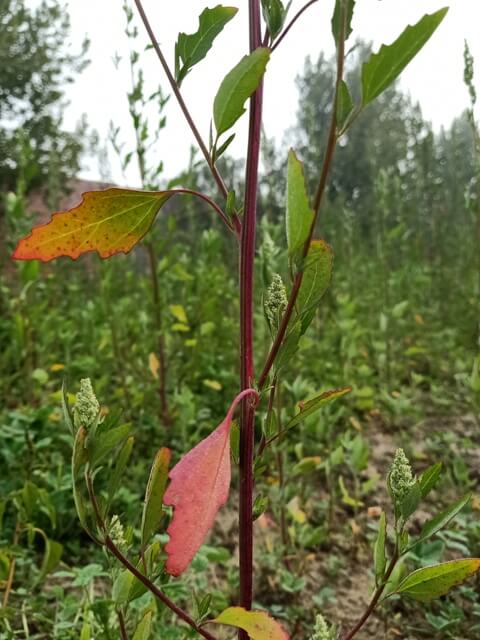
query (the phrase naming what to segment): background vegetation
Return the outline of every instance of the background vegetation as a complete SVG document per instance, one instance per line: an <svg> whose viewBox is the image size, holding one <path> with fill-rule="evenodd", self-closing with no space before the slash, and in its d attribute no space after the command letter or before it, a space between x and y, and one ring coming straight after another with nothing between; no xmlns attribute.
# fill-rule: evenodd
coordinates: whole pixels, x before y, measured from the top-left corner
<svg viewBox="0 0 480 640"><path fill-rule="evenodd" d="M0 638L112 638L110 563L88 540L76 520L69 473L70 437L62 423L60 386L65 375L74 391L80 378L91 377L106 412L121 409L135 428L136 454L124 477L116 510L136 522L154 446L170 445L176 457L219 423L237 387L237 267L231 247L207 209L194 200L180 210L167 206L149 239L129 255L103 262L93 255L77 263L64 258L54 263L12 263L9 258L15 242L37 219L28 202L37 189L54 209L79 169L86 136L62 131L63 87L87 62L87 44L77 56L68 53L68 18L55 1L30 12L21 0L0 0L0 398L0 584L3 600L0 616ZM371 545L387 492L382 480L397 446L403 447L419 472L438 459L446 466L443 483L430 500L436 508L464 491L479 491L480 401L479 316L480 306L480 173L471 114L468 110L437 134L411 99L394 86L368 108L337 151L321 223L323 235L335 250L334 281L321 310L300 345L294 374L280 380L280 392L286 407L320 389L351 385L354 392L285 436L268 459L268 468L257 488L257 595L289 627L293 638L307 638L316 610L340 624L354 620L368 598ZM363 637L408 638L477 638L480 628L478 578L442 601L428 606L397 601L394 617L378 616ZM307 62L298 80L299 110L287 139L304 161L307 178L313 180L324 150L335 64L322 55ZM257 297L260 302L286 251L283 222L286 148L266 139L263 147ZM223 511L210 546L204 547L184 579L164 589L190 605L192 589L198 604L207 593L207 574L212 573L211 610L215 613L230 604L236 592L232 535L237 525L227 506ZM131 58L134 79L128 97L138 147L123 155L124 163L138 161L145 186L166 186L161 167L148 168L148 142L157 139L142 116L142 105L150 98L162 114L165 94L144 97L138 54ZM474 498L471 508L445 533L408 561L410 568L462 554L480 556L479 500ZM174 625L169 611L157 609L158 639L191 637ZM203 185L210 180L200 164L193 162L175 182ZM349 86L355 86L359 58L368 45L360 41L348 61ZM266 353L270 339L262 314L256 320L257 353ZM224 170L241 191L241 161L225 158ZM151 603L144 595L134 604L139 613Z"/></svg>

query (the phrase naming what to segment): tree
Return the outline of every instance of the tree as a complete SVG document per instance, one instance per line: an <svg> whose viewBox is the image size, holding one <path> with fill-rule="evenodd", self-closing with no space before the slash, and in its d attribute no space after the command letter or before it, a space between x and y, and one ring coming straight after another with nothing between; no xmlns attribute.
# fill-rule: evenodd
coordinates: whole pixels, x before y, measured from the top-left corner
<svg viewBox="0 0 480 640"><path fill-rule="evenodd" d="M0 232L1 238L0 263L5 260L6 248L5 238L6 232L5 194L20 187L20 192L40 186L47 186L50 198L78 172L80 156L85 146L85 123L80 124L76 132L68 132L62 129L64 103L64 86L74 81L75 75L81 72L88 63L86 56L89 42L85 39L78 53L71 53L68 44L70 28L70 21L65 9L57 0L45 0L35 9L28 8L24 0L0 0Z"/></svg>

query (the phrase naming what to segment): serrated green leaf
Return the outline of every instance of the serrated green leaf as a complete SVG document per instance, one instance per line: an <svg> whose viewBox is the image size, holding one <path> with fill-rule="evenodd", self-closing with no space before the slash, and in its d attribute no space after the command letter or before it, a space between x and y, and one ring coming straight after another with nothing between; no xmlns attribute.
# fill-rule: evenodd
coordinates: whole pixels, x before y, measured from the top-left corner
<svg viewBox="0 0 480 640"><path fill-rule="evenodd" d="M312 240L309 252L304 262L303 269L303 278L297 298L296 309L301 321L301 334L305 333L314 316L321 299L328 288L331 279L333 263L333 252L330 246L324 240Z"/></svg>
<svg viewBox="0 0 480 640"><path fill-rule="evenodd" d="M144 505L142 516L141 533L142 549L150 538L157 530L164 514L162 503L168 479L168 475L171 453L168 448L161 448L157 453L153 462L146 490Z"/></svg>
<svg viewBox="0 0 480 640"><path fill-rule="evenodd" d="M421 476L419 480L420 487L422 498L425 498L428 494L434 487L440 475L442 467L442 463L436 463L425 470L425 471Z"/></svg>
<svg viewBox="0 0 480 640"><path fill-rule="evenodd" d="M430 38L446 15L448 8L444 8L432 14L427 14L413 26L409 25L391 45L382 45L378 52L371 55L369 59L362 67L362 108L371 102L387 88L394 81Z"/></svg>
<svg viewBox="0 0 480 640"><path fill-rule="evenodd" d="M307 194L305 182L303 163L298 160L294 151L290 150L288 156L287 179L286 231L289 256L293 256L297 252L302 249L308 238L311 225L313 221L314 213L310 206Z"/></svg>
<svg viewBox="0 0 480 640"><path fill-rule="evenodd" d="M395 593L402 595L406 595L416 600L425 602L444 595L448 593L452 587L461 584L467 579L479 571L480 567L480 558L468 558L443 563L423 568L413 572L404 579L397 588Z"/></svg>
<svg viewBox="0 0 480 640"><path fill-rule="evenodd" d="M226 75L221 84L215 97L213 109L214 121L217 133L217 137L232 127L245 111L244 103L255 91L262 80L270 55L270 49L260 47L248 55L243 57L239 63Z"/></svg>
<svg viewBox="0 0 480 640"><path fill-rule="evenodd" d="M418 537L411 546L411 548L426 540L434 535L446 526L467 504L471 498L471 494L467 493L448 508L425 523Z"/></svg>
<svg viewBox="0 0 480 640"><path fill-rule="evenodd" d="M199 17L199 29L193 34L180 33L175 46L175 57L176 79L179 85L194 65L203 60L212 46L215 39L229 21L234 17L238 10L237 8L218 5L213 8L205 8Z"/></svg>
<svg viewBox="0 0 480 640"><path fill-rule="evenodd" d="M320 409L331 402L351 392L351 386L338 389L330 390L322 393L307 401L299 404L300 408L300 412L297 414L285 425L284 430L287 430L295 426Z"/></svg>
<svg viewBox="0 0 480 640"><path fill-rule="evenodd" d="M334 12L331 23L332 33L337 47L340 38L341 28L342 3L345 5L346 17L345 25L346 27L344 40L346 41L352 32L351 22L352 22L355 0L336 0L335 5Z"/></svg>
<svg viewBox="0 0 480 640"><path fill-rule="evenodd" d="M104 459L108 455L117 447L123 443L129 436L131 431L131 424L124 424L101 432L99 432L91 444L91 462L92 468L96 468Z"/></svg>
<svg viewBox="0 0 480 640"><path fill-rule="evenodd" d="M374 568L376 583L378 586L381 582L385 573L386 563L386 525L387 525L385 513L382 511L379 523L379 528L374 547Z"/></svg>

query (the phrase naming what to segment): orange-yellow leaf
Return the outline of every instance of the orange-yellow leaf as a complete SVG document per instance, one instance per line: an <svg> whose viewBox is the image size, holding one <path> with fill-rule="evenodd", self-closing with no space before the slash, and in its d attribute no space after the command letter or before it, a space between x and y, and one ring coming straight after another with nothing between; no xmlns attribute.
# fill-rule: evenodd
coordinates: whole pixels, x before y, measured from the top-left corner
<svg viewBox="0 0 480 640"><path fill-rule="evenodd" d="M269 616L267 612L263 611L248 611L241 607L230 607L225 610L211 622L219 624L223 624L242 629L248 633L249 637L253 640L289 640L289 636L279 623Z"/></svg>
<svg viewBox="0 0 480 640"><path fill-rule="evenodd" d="M228 497L231 478L230 453L230 429L234 412L238 404L246 395L257 393L253 390L248 389L241 392L234 400L223 422L206 438L197 445L179 461L169 474L171 481L164 496L164 504L174 507L173 518L167 530L170 539L165 548L167 555L166 570L170 575L178 576L185 570L203 543L220 507L225 503Z"/></svg>
<svg viewBox="0 0 480 640"><path fill-rule="evenodd" d="M67 256L75 259L84 253L95 250L103 259L120 252L127 253L140 241L150 228L160 208L176 191L152 192L113 188L104 190L84 193L80 204L67 211L55 213L49 222L34 228L32 232L18 243L13 255L15 259L29 260L38 259L45 262L60 256Z"/></svg>
<svg viewBox="0 0 480 640"><path fill-rule="evenodd" d="M149 353L149 367L150 371L155 379L159 379L158 371L159 373L160 363L158 359L158 358L154 352Z"/></svg>

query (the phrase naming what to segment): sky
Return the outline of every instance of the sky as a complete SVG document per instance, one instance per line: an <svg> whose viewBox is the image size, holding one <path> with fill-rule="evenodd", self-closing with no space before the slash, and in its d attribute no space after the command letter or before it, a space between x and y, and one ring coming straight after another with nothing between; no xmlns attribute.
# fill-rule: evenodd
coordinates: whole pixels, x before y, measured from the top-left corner
<svg viewBox="0 0 480 640"><path fill-rule="evenodd" d="M77 47L86 34L91 41L89 56L92 63L65 92L69 103L65 116L65 126L72 129L84 112L89 124L98 131L101 140L106 141L110 122L119 127L126 151L133 148L133 136L126 96L130 81L128 59L129 43L124 33L125 23L121 0L70 0L68 7L72 24L72 48ZM432 38L402 74L400 86L421 104L424 115L438 131L468 106L468 94L463 82L463 46L466 38L476 61L476 87L480 98L480 41L478 29L480 22L480 0L450 0L448 14ZM302 70L306 55L316 58L322 50L328 55L334 54L334 45L330 30L330 20L335 0L318 0L299 20L272 56L265 79L264 127L267 135L281 141L287 129L294 125L299 101L294 79ZM223 3L239 7L238 13L218 37L208 56L191 72L182 85L182 93L203 137L207 140L214 96L223 77L248 50L248 0L227 0ZM382 43L390 43L410 24L417 22L425 13L431 13L446 5L443 0L356 0L351 41L358 37L373 42L375 52ZM199 15L205 6L214 7L218 0L144 0L144 7L165 55L172 66L175 40L180 30L190 34L197 29ZM164 160L164 178L173 177L187 165L193 140L180 110L172 97L166 111L167 125L153 151L152 161ZM123 176L115 155L111 153L108 171L103 160L91 157L84 164L82 176L97 180L106 174L116 183L134 187L139 185L138 173L133 165ZM153 51L149 50L142 55L147 85L153 89L159 82L168 93L168 85ZM236 157L245 157L247 116L234 126L237 136L229 151ZM140 46L148 44L147 36L139 22ZM293 0L290 17L307 1ZM113 62L115 53L124 59L117 70Z"/></svg>

